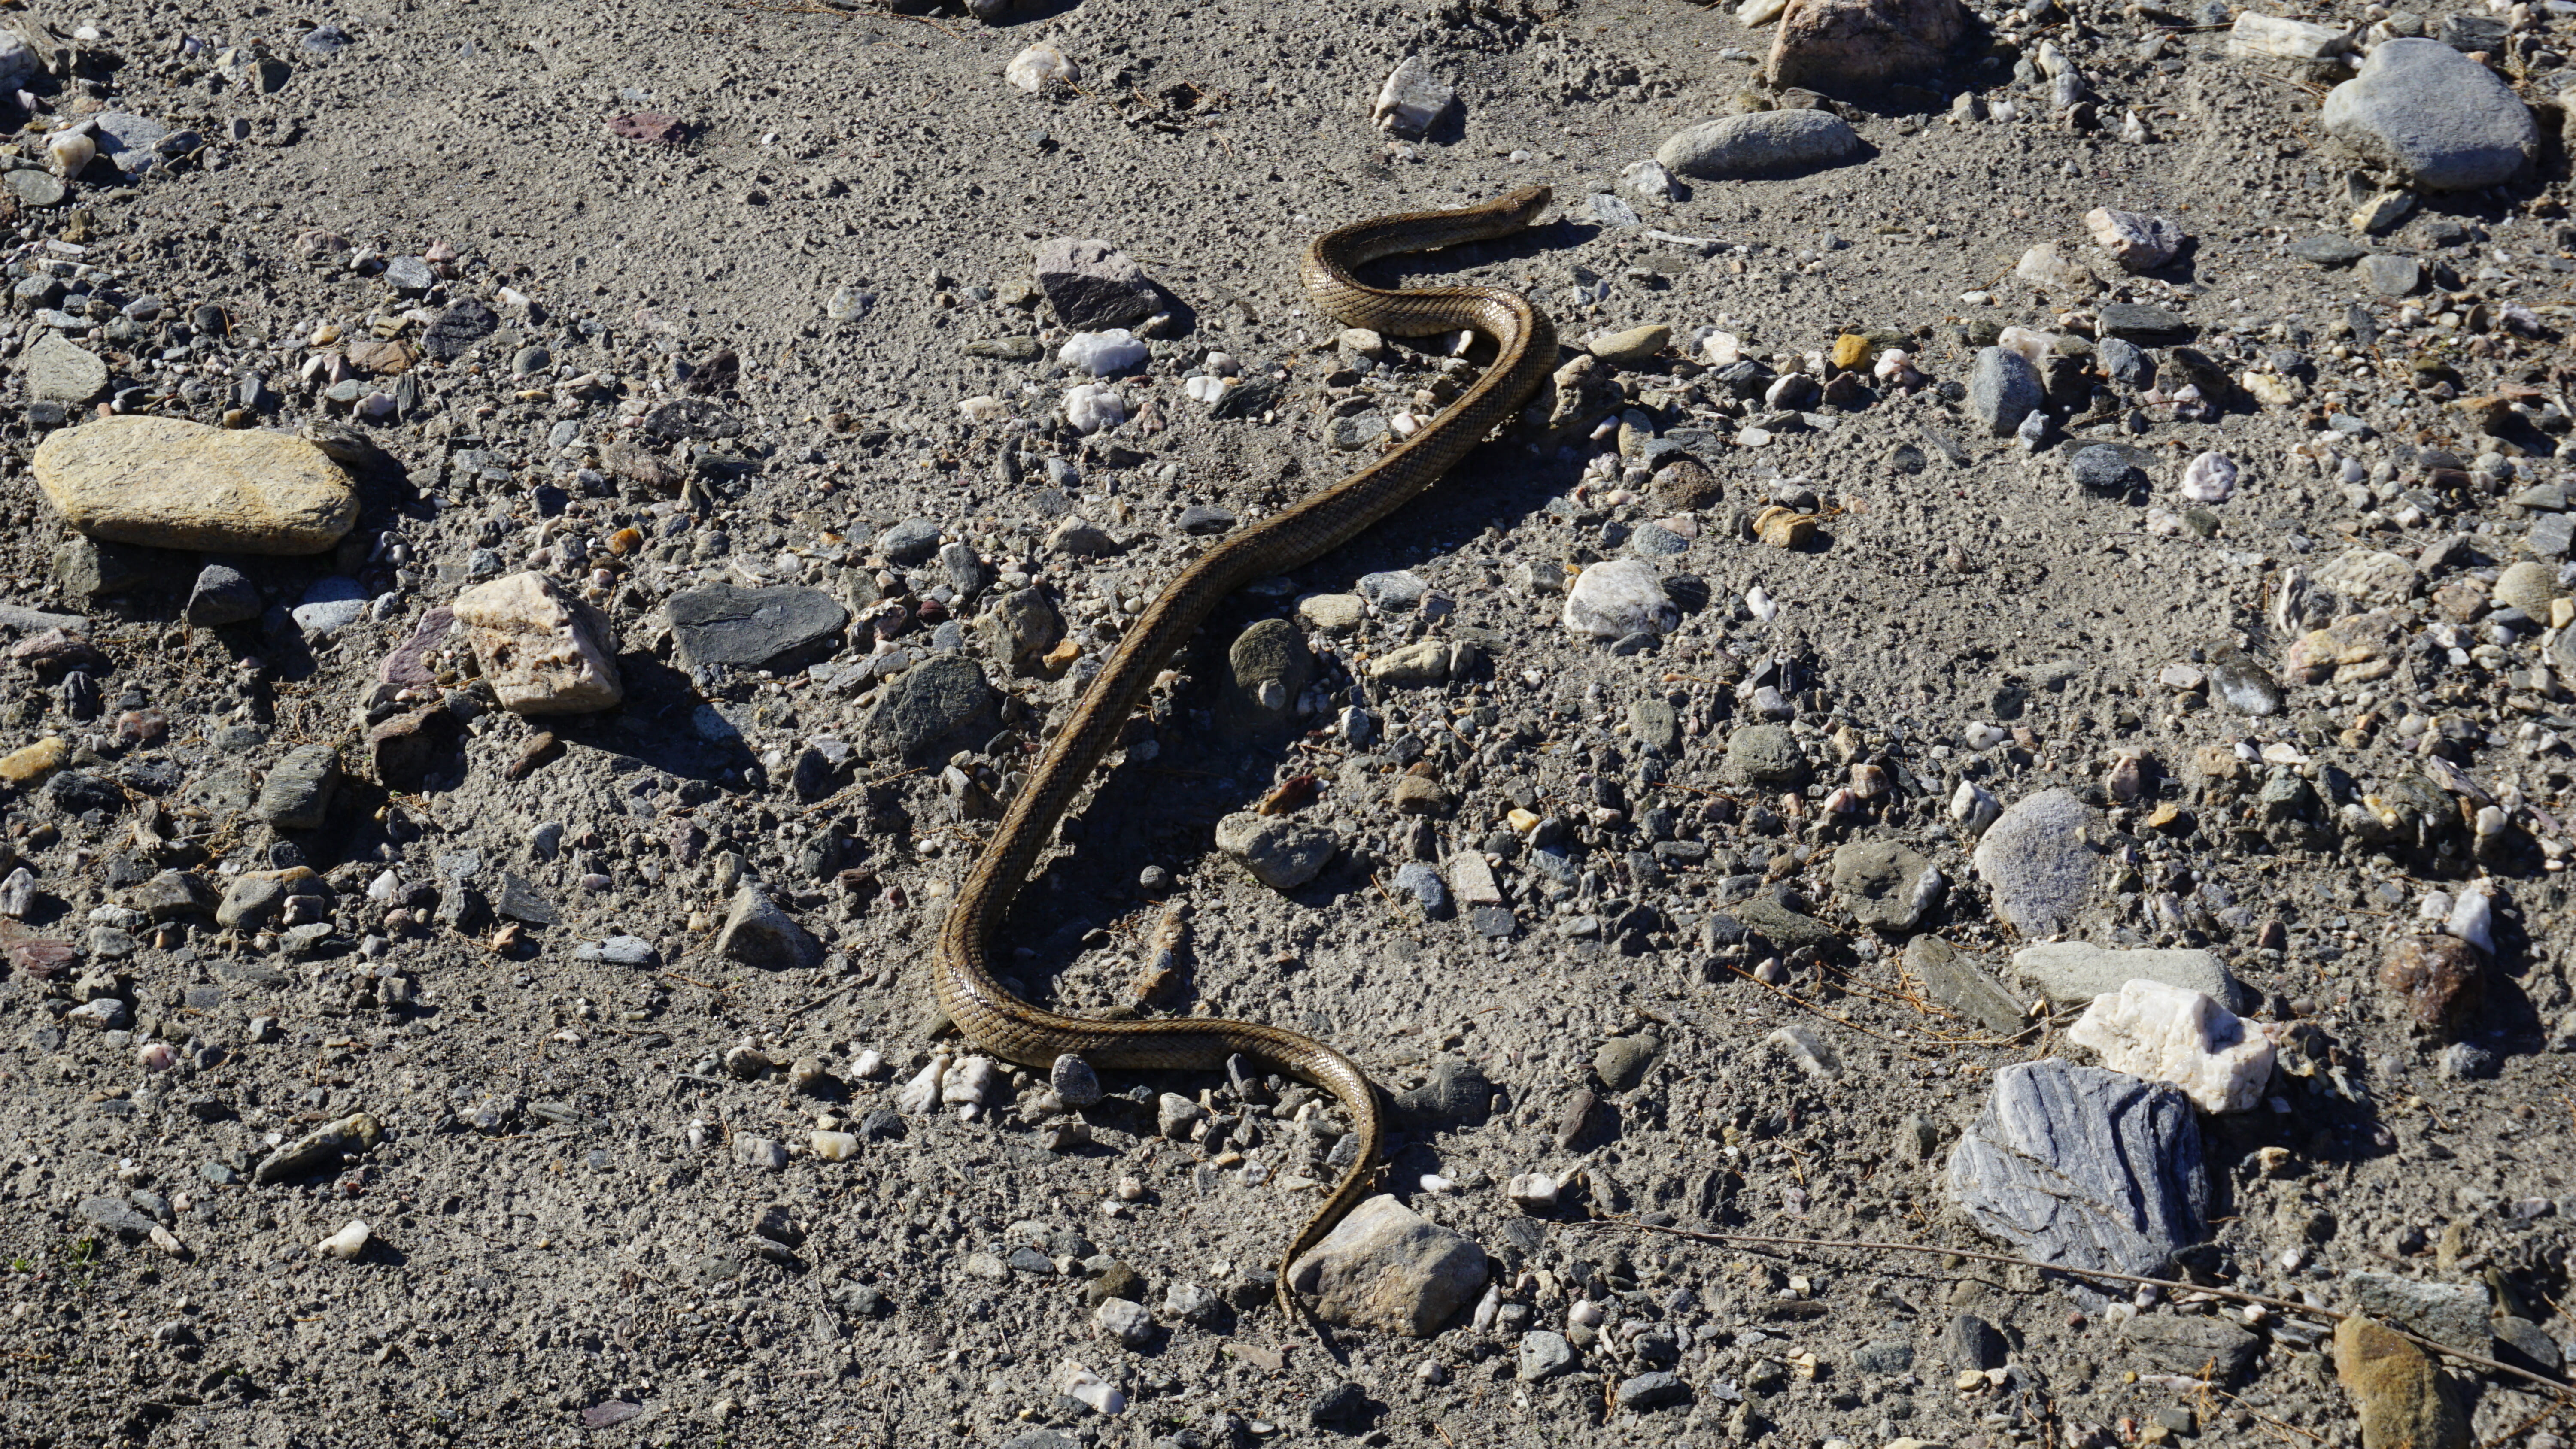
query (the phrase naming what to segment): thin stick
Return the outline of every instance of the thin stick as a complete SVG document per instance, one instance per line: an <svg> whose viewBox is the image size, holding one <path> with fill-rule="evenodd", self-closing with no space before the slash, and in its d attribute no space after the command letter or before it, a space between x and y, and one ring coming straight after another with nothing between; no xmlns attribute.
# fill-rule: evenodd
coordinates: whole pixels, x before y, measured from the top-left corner
<svg viewBox="0 0 2576 1449"><path fill-rule="evenodd" d="M1837 1024L1886 1043L1919 1060L1925 1059L1908 1046L1828 1011L1780 989L1728 963L1718 962L1722 968L1790 1002Z"/></svg>
<svg viewBox="0 0 2576 1449"><path fill-rule="evenodd" d="M2071 1276L2112 1280L2185 1293L2196 1293L2323 1318L2339 1323L2350 1317L2366 1317L2316 1305L2237 1290L2095 1268L2048 1263L2017 1256L1955 1247L1868 1240L1831 1240L1701 1231L1648 1223L1626 1216L1603 1215L1575 1221L1574 1226L1626 1227L1704 1242L1816 1249L1843 1249L1950 1256ZM2382 1326L2424 1349L2526 1381L2576 1407L2576 1398L2566 1398L2566 1385L2478 1354L2433 1341L2390 1323Z"/></svg>

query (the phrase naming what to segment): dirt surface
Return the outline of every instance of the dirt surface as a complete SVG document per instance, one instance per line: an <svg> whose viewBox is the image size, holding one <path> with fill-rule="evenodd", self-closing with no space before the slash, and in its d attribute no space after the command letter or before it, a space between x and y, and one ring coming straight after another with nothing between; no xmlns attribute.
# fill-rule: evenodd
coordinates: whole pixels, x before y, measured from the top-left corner
<svg viewBox="0 0 2576 1449"><path fill-rule="evenodd" d="M2407 298L2292 256L2290 243L2349 232L2352 164L2285 63L2228 58L2223 22L2090 4L2001 22L1921 89L1845 109L1861 159L1787 178L1694 181L1639 201L1619 173L1683 126L1745 107L1769 32L1672 0L1025 4L994 23L813 5L114 5L50 15L71 73L30 81L38 127L133 114L199 138L138 179L94 162L59 205L20 205L0 503L12 654L0 748L60 739L65 773L17 774L5 828L28 878L0 976L0 1438L11 1444L1939 1444L2360 1441L2318 1334L2256 1321L2243 1371L2206 1386L2026 1269L1870 1252L1759 1253L1585 1224L1594 1213L1664 1225L1996 1247L1959 1218L1940 1172L1996 1072L2066 1045L2070 1011L2004 1033L1943 1006L1904 961L1907 938L1948 941L2020 999L2015 934L1952 806L1964 781L2004 804L2063 787L2099 809L2099 888L2068 933L2110 945L2205 947L2244 987L2248 1018L2284 1041L2263 1106L2201 1123L2211 1239L2177 1269L2210 1286L2340 1304L2356 1271L2456 1284L2554 1340L2571 1210L2568 892L2560 868L2575 734L2551 619L2476 620L2501 569L2532 556L2562 469L2565 164L2496 191L2437 197L2370 247L2432 279ZM948 891L1120 623L1202 549L1195 506L1247 522L1350 470L1335 426L1434 401L1439 340L1372 362L1297 290L1293 259L1318 232L1546 184L1558 207L1506 243L1387 265L1393 279L1478 280L1531 296L1568 344L1671 327L1670 343L1596 372L1569 427L1523 425L1352 547L1245 593L1167 680L1025 896L1010 930L1019 982L1073 1012L1175 1010L1269 1020L1313 1032L1400 1094L1435 1078L1462 1090L1406 1111L1382 1179L1418 1213L1475 1240L1499 1291L1427 1340L1340 1330L1321 1342L1266 1300L1336 1130L1305 1089L1261 1078L1109 1078L1077 1146L1042 1074L1004 1072L984 1101L901 1114L895 1096L934 1053L928 950ZM359 527L334 555L234 559L258 591L258 618L192 626L183 607L203 560L144 550L118 588L85 598L56 557L70 537L28 467L62 410L28 402L36 340L67 329L115 376L98 404L235 426L356 428ZM589 593L613 631L627 701L593 715L522 719L449 639L427 661L454 737L416 779L389 784L365 745L381 663L471 582L533 567ZM2168 306L2231 387L2168 399L2188 367L2165 343L2161 394L2087 373L2063 346L2051 426L2034 451L1968 416L1964 384L1998 323L2081 339L2113 300ZM1030 286L1036 245L1110 243L1160 288L1150 359L1118 380L1129 420L1089 437L1063 422L1067 331ZM818 588L852 610L847 630L774 669L694 663L664 604L682 590ZM2429 1030L2379 969L2431 892L2495 891L2494 951L2471 955L2482 1003ZM2368 610L2314 581L2350 548L2416 560L2382 678L2300 682L2283 656L2302 634ZM1574 571L1641 552L1650 525L1681 546L1650 559L1681 613L1671 633L1609 642L1560 622ZM1850 333L1914 355L1804 408L1737 396L1702 340L1721 331L1783 373ZM1339 848L1310 883L1257 884L1212 842L1219 819L1314 776L1297 815ZM887 743L899 673L962 647L991 676L987 712L905 759ZM1904 930L1871 930L1834 883L1838 847L1897 842L1939 871L1931 907ZM385 339L416 350L463 301L498 327L449 358L411 357L356 416L307 362ZM1229 713L1249 626L1288 618L1318 652L1284 714ZM767 969L717 949L744 878L817 938L812 962ZM207 906L249 870L317 870L335 895L262 928L224 929ZM269 823L260 789L291 750L333 747L348 772L316 828ZM1369 103L1400 59L1418 55L1459 101L1425 139L1392 140ZM2174 262L2130 276L2087 242L2089 210L2164 216L2191 238ZM972 620L1028 588L1062 612L1070 643L1016 669ZM2045 38L2090 75L2105 129L2072 128L2013 66ZM2177 687L2245 649L2287 702L2260 717ZM1184 381L1235 358L1246 383L1285 373L1279 396L1248 417L1213 417ZM2487 1440L2533 1418L2529 1384L2463 1370L2457 1388ZM997 576L979 589L879 538L909 519L969 546ZM1456 679L1404 687L1366 662L1422 638L1471 644ZM1755 783L1728 746L1782 722L1807 767L1795 782ZM324 634L287 613L319 579L353 577L362 612ZM2234 497L2186 517L2182 474L2209 450L2241 469ZM2116 294L2014 276L2025 250L2052 241ZM1005 65L1044 40L1080 67L1073 85L1027 94ZM1095 1326L1104 1284L1163 1325L1128 1349ZM2117 440L2141 475L2126 490L2075 481L2083 448ZM1229 1124L1223 1141L1160 1130L1160 1093L1183 1093ZM1355 633L1310 628L1312 595L1378 597ZM1572 1362L1521 1378L1532 1331L1571 1334ZM1062 1391L1076 1362L1125 1397L1106 1417ZM1460 897L1428 915L1397 879L1420 862ZM1504 1188L1543 1171L1569 1187L1555 1208L1524 1211ZM1782 550L1753 535L1775 504L1816 519ZM2370 828L2406 780L2434 792L2402 828ZM1961 93L2018 100L2016 121L1951 119ZM1500 907L1468 898L1456 862L1486 851ZM1775 1031L1828 1043L1839 1073L1795 1065ZM1188 941L1140 1008L1174 905ZM168 871L203 883L198 902L146 907ZM1620 1407L1641 1374L1681 1387L1650 1407ZM346 33L336 53L303 42L317 19Z"/></svg>

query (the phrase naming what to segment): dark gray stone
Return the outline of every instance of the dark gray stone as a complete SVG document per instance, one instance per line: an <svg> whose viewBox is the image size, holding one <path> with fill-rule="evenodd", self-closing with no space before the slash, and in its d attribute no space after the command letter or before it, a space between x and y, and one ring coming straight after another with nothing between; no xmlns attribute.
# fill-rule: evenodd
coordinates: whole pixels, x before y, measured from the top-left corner
<svg viewBox="0 0 2576 1449"><path fill-rule="evenodd" d="M1629 712L1630 735L1642 749L1671 757L1680 749L1679 714L1672 705L1662 699L1641 699L1632 702Z"/></svg>
<svg viewBox="0 0 2576 1449"><path fill-rule="evenodd" d="M434 361L453 361L498 330L501 318L478 299L468 297L456 300L422 333L420 344L423 352Z"/></svg>
<svg viewBox="0 0 2576 1449"><path fill-rule="evenodd" d="M2096 343L2094 359L2105 375L2116 385L2127 388L2144 388L2152 379L2155 371L2152 359L2142 348L2124 339L2105 336Z"/></svg>
<svg viewBox="0 0 2576 1449"><path fill-rule="evenodd" d="M341 775L336 751L330 746L316 744L293 749L271 769L260 790L255 811L261 819L280 829L311 830L321 826Z"/></svg>
<svg viewBox="0 0 2576 1449"><path fill-rule="evenodd" d="M823 590L793 586L746 588L715 582L676 593L664 605L680 655L690 665L723 665L748 669L787 670L814 663L836 651L849 618L847 608Z"/></svg>
<svg viewBox="0 0 2576 1449"><path fill-rule="evenodd" d="M2370 160L2392 167L2415 189L2431 191L2473 190L2501 184L2524 172L2538 153L2538 131L2527 106L2496 73L2439 41L2394 38L2376 46L2358 74L2328 93L2318 117L2327 132Z"/></svg>
<svg viewBox="0 0 2576 1449"><path fill-rule="evenodd" d="M66 592L86 600L126 593L143 586L163 584L170 576L170 555L155 549L95 540L75 534L58 549L54 557L55 574Z"/></svg>
<svg viewBox="0 0 2576 1449"><path fill-rule="evenodd" d="M1728 768L1738 778L1750 784L1793 787L1804 783L1808 773L1808 764L1793 732L1783 725L1763 724L1739 728L1730 735L1727 748Z"/></svg>
<svg viewBox="0 0 2576 1449"><path fill-rule="evenodd" d="M1966 404L1969 415L1994 436L2013 436L2030 413L2042 407L2046 399L2045 384L2037 369L2022 354L1994 346L1979 350L1970 375Z"/></svg>
<svg viewBox="0 0 2576 1449"><path fill-rule="evenodd" d="M260 618L260 588L250 585L250 577L228 564L208 564L196 572L196 587L188 590L188 622L202 628Z"/></svg>
<svg viewBox="0 0 2576 1449"><path fill-rule="evenodd" d="M1865 1376L1883 1376L1906 1372L1912 1368L1915 1352L1910 1344L1900 1341L1876 1341L1863 1344L1854 1352L1851 1363L1854 1372Z"/></svg>
<svg viewBox="0 0 2576 1449"><path fill-rule="evenodd" d="M135 888L132 899L134 908L142 911L153 921L166 921L211 913L220 898L206 882L192 873L172 869L162 871Z"/></svg>
<svg viewBox="0 0 2576 1449"><path fill-rule="evenodd" d="M2351 266L2367 255L2367 250L2344 236L2320 235L2303 239L2289 247L2289 254L2295 258L2323 269L2337 269Z"/></svg>
<svg viewBox="0 0 2576 1449"><path fill-rule="evenodd" d="M1594 1071L1601 1081L1611 1092L1625 1092L1637 1086L1664 1046L1661 1037L1652 1031L1608 1038L1595 1054Z"/></svg>
<svg viewBox="0 0 2576 1449"><path fill-rule="evenodd" d="M137 1242L147 1237L154 1225L151 1219L131 1205L126 1199L108 1194L84 1199L77 1206L83 1221L126 1242Z"/></svg>
<svg viewBox="0 0 2576 1449"><path fill-rule="evenodd" d="M2491 1334L2489 1297L2485 1288L2421 1282L2386 1273L2356 1272L2346 1276L2347 1304L2376 1318L2387 1320L2439 1343L2477 1353L2486 1353Z"/></svg>
<svg viewBox="0 0 2576 1449"><path fill-rule="evenodd" d="M1941 1341L1942 1360L1952 1371L1985 1371L2004 1367L2008 1359L2009 1346L2003 1335L1987 1321L1973 1314L1959 1314L1944 1329Z"/></svg>
<svg viewBox="0 0 2576 1449"><path fill-rule="evenodd" d="M2364 259L2362 272L2374 292L2384 296L2397 297L2411 294L2421 285L2422 271L2420 263L2413 258L2389 254L2374 254Z"/></svg>
<svg viewBox="0 0 2576 1449"><path fill-rule="evenodd" d="M2078 450L2070 461L2070 475L2080 485L2098 492L2123 494L2147 482L2145 475L2134 465L2126 452L2109 446L2095 445Z"/></svg>
<svg viewBox="0 0 2576 1449"><path fill-rule="evenodd" d="M1922 855L1899 843L1887 841L1861 841L1839 846L1832 857L1832 879L1837 901L1864 927L1899 934L1912 930L1921 918L1925 901L1924 882L1929 863Z"/></svg>
<svg viewBox="0 0 2576 1449"><path fill-rule="evenodd" d="M1955 1148L1946 1173L1946 1188L1970 1222L2021 1255L2052 1264L2162 1277L2175 1252L2203 1240L2208 1181L2193 1106L2179 1088L2053 1059L2011 1065L1996 1073L1989 1103ZM2105 1300L2090 1288L2069 1286L2078 1300L2098 1308Z"/></svg>
<svg viewBox="0 0 2576 1449"><path fill-rule="evenodd" d="M915 518L899 522L880 533L875 542L876 550L891 563L907 567L923 563L938 549L940 529L930 520Z"/></svg>
<svg viewBox="0 0 2576 1449"><path fill-rule="evenodd" d="M2114 302L2105 304L2099 309L2098 326L2102 335L2149 346L2167 345L2187 341L2195 329L2189 321L2169 309L2151 304Z"/></svg>
<svg viewBox="0 0 2576 1449"><path fill-rule="evenodd" d="M976 733L978 726L993 724L994 692L980 666L962 654L942 654L911 667L888 684L864 721L864 735L878 753L916 761L934 756L943 742Z"/></svg>
<svg viewBox="0 0 2576 1449"><path fill-rule="evenodd" d="M1730 914L1745 927L1785 951L1807 946L1823 946L1838 939L1835 931L1823 922L1794 911L1766 896L1757 895L1731 907Z"/></svg>
<svg viewBox="0 0 2576 1449"><path fill-rule="evenodd" d="M500 916L538 926L552 926L558 919L558 909L533 884L514 873L505 871L501 873L499 888L492 900L493 910Z"/></svg>
<svg viewBox="0 0 2576 1449"><path fill-rule="evenodd" d="M1616 1402L1621 1409L1642 1412L1686 1402L1690 1396L1690 1388L1672 1371L1658 1370L1624 1379L1616 1389Z"/></svg>
<svg viewBox="0 0 2576 1449"><path fill-rule="evenodd" d="M1039 243L1035 253L1035 280L1060 320L1069 327L1085 330L1126 325L1149 317L1159 306L1159 294L1137 264L1123 252L1104 241L1055 238Z"/></svg>
<svg viewBox="0 0 2576 1449"><path fill-rule="evenodd" d="M2535 520L2525 539L2525 547L2538 558L2563 558L2576 543L2576 516L2561 513L2545 515Z"/></svg>

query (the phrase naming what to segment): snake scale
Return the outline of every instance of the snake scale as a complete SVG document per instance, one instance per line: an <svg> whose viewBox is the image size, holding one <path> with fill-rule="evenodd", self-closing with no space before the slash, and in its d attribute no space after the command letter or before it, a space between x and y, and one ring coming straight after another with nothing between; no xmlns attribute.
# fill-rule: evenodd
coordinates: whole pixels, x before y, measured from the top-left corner
<svg viewBox="0 0 2576 1449"><path fill-rule="evenodd" d="M1301 257L1300 280L1322 310L1350 326L1415 337L1473 328L1497 341L1499 356L1455 403L1413 437L1353 474L1226 538L1180 573L1132 626L1017 794L943 922L934 966L937 1004L969 1041L1006 1061L1043 1070L1068 1053L1100 1069L1213 1070L1237 1053L1332 1092L1351 1119L1359 1154L1283 1255L1276 1291L1284 1313L1299 1316L1287 1268L1357 1205L1371 1182L1385 1131L1379 1102L1365 1072L1344 1053L1305 1035L1260 1023L1192 1017L1113 1021L1069 1017L1022 1001L998 985L989 958L1005 915L1054 828L1141 699L1164 661L1243 583L1297 569L1357 536L1430 486L1516 411L1556 365L1555 328L1524 297L1480 285L1396 291L1364 286L1351 269L1383 257L1508 236L1529 226L1550 201L1550 189L1534 186L1461 210L1389 215L1340 228L1314 240Z"/></svg>

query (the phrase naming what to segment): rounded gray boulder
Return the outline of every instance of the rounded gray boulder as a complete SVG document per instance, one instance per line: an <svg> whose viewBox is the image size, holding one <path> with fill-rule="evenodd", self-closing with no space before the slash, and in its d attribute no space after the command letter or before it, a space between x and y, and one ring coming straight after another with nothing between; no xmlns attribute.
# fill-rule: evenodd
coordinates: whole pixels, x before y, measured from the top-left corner
<svg viewBox="0 0 2576 1449"><path fill-rule="evenodd" d="M2522 172L2537 155L2538 131L2527 107L2493 71L2437 40L2393 39L2378 45L2355 78L2333 88L2324 102L2320 117L2326 131L2367 158L2396 168L2415 189L2438 191L2473 190L2502 183Z"/></svg>

